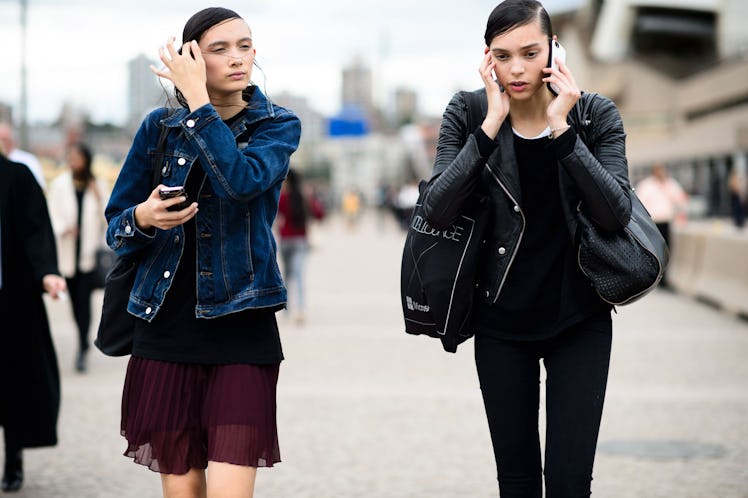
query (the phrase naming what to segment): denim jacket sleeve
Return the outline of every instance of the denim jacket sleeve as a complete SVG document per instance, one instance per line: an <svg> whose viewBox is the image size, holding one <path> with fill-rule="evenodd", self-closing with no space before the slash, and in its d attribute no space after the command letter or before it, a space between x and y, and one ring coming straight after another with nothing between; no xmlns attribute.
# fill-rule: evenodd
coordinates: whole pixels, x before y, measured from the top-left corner
<svg viewBox="0 0 748 498"><path fill-rule="evenodd" d="M113 188L105 209L105 217L108 223L106 234L107 244L120 256L132 256L155 239L155 231L145 232L137 227L134 216L136 206L148 198L152 190L153 176L152 158L156 148L156 141L160 131L159 122L167 113L166 107L152 111L144 120L137 131Z"/></svg>
<svg viewBox="0 0 748 498"><path fill-rule="evenodd" d="M299 119L292 113L282 108L274 107L275 113L267 119L259 121L246 147L238 148L236 144L236 138L211 104L206 104L186 116L180 123L187 141L193 145L201 165L205 171L216 195L227 199L246 202L262 194L282 180L286 174L291 154L297 149L300 140L301 126Z"/></svg>
<svg viewBox="0 0 748 498"><path fill-rule="evenodd" d="M290 111L274 105L257 109L252 114L252 132L246 143L239 147L233 132L222 120L213 105L207 104L192 112L180 114L176 123L181 133L171 132L169 142L178 141L171 146L186 150L204 170L215 195L226 200L246 203L275 188L286 175L291 155L298 146L301 130L300 120ZM121 256L128 256L139 252L158 237L157 231L142 231L135 223L134 215L135 207L150 196L153 174L152 159L156 151L156 145L161 123L167 115L167 108L153 110L141 124L119 174L105 212L108 224L107 243ZM173 124L176 117L166 119Z"/></svg>

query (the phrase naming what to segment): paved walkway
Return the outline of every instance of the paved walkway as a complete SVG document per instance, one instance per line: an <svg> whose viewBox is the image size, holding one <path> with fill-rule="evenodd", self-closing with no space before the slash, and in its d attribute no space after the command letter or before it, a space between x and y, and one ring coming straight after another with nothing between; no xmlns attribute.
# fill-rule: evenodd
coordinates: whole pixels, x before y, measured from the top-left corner
<svg viewBox="0 0 748 498"><path fill-rule="evenodd" d="M472 340L453 355L442 351L436 340L404 334L399 310L399 265L403 234L388 220L380 223L372 217L353 229L334 219L314 231L308 276L310 310L305 325L280 317L285 356L279 383L279 432L283 462L272 469L260 469L256 489L257 498L488 498L497 496L493 459L472 359ZM748 489L748 324L697 302L658 290L642 301L620 309L614 320L613 358L593 484L593 497L605 498L747 498ZM81 375L74 372L75 335L67 303L48 303L62 374L63 396L58 447L26 450L26 484L17 497L121 498L160 498L159 476L121 456L125 446L119 434L119 402L126 359L107 358L96 351L91 355L89 373Z"/></svg>

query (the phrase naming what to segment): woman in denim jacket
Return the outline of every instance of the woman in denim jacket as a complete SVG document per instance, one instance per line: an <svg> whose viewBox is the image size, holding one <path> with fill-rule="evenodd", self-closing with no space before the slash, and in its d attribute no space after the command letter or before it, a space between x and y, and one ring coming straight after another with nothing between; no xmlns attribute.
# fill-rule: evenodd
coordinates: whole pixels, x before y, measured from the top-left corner
<svg viewBox="0 0 748 498"><path fill-rule="evenodd" d="M595 292L577 265L573 236L576 230L576 210L580 203L603 230L620 230L628 223L631 211L624 131L620 115L611 99L580 91L568 66L560 59L557 68L549 67L551 44L555 42L548 13L537 0L504 0L491 12L486 25L484 58L479 68L484 87L476 93L484 105L484 120L475 130L467 130L466 104L461 93L456 94L443 114L434 172L425 192L423 206L428 222L437 227L449 226L467 198L476 191L488 197L492 220L482 248L472 323L475 333L475 360L493 446L501 497L541 498L544 484L546 498L590 496L594 457L606 388L612 337L611 308ZM541 360L545 370L545 443L540 443ZM557 87L554 95L547 84Z"/></svg>
<svg viewBox="0 0 748 498"><path fill-rule="evenodd" d="M164 108L153 111L143 121L117 179L105 213L108 222L107 241L119 256L136 259L138 268L127 311L137 317L132 351L123 388L121 430L128 443L125 455L161 474L164 496L210 496L219 490L252 496L257 467L269 467L280 460L275 417L276 385L282 352L275 314L286 303L286 291L277 265L275 241L272 232L281 186L300 138L300 122L292 112L271 103L250 80L256 52L248 24L232 10L211 7L195 13L184 26L181 49L174 49L172 37L159 52L163 67L151 71L173 83L180 108L172 112ZM165 186L184 186L186 195L162 200L158 191ZM168 132L163 153L158 153L157 143L163 126ZM160 185L153 187L153 164L160 169Z"/></svg>

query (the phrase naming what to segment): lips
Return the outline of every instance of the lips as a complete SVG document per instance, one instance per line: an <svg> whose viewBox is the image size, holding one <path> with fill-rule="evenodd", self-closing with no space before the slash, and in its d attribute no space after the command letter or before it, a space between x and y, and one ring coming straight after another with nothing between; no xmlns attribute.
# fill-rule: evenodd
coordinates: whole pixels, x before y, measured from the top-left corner
<svg viewBox="0 0 748 498"><path fill-rule="evenodd" d="M245 73L239 72L235 73L231 73L229 76L229 78L236 80L242 79L245 77Z"/></svg>
<svg viewBox="0 0 748 498"><path fill-rule="evenodd" d="M525 89L528 85L528 83L524 82L510 82L509 87L516 91L521 91Z"/></svg>

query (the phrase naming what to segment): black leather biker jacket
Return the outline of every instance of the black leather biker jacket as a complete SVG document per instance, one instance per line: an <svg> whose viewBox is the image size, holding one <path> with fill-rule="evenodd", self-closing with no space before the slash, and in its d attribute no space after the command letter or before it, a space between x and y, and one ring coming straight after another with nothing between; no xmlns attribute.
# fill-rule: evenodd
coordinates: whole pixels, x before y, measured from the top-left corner
<svg viewBox="0 0 748 498"><path fill-rule="evenodd" d="M433 226L440 228L448 227L459 214L464 201L475 193L487 195L493 222L484 243L479 270L479 296L487 303L496 303L523 236L525 225L517 165L513 145L513 134L509 120L505 120L496 139L497 146L489 157L481 157L473 130L467 131L468 113L464 96L459 92L454 95L443 114L434 168L423 200L426 217ZM597 94L583 92L581 98L567 116L571 129L563 133L576 133L572 152L558 159L562 206L570 237L576 237L576 211L581 208L603 229L613 231L628 225L631 211L627 160L625 153L625 133L619 112L611 100ZM485 88L476 91L485 104Z"/></svg>

